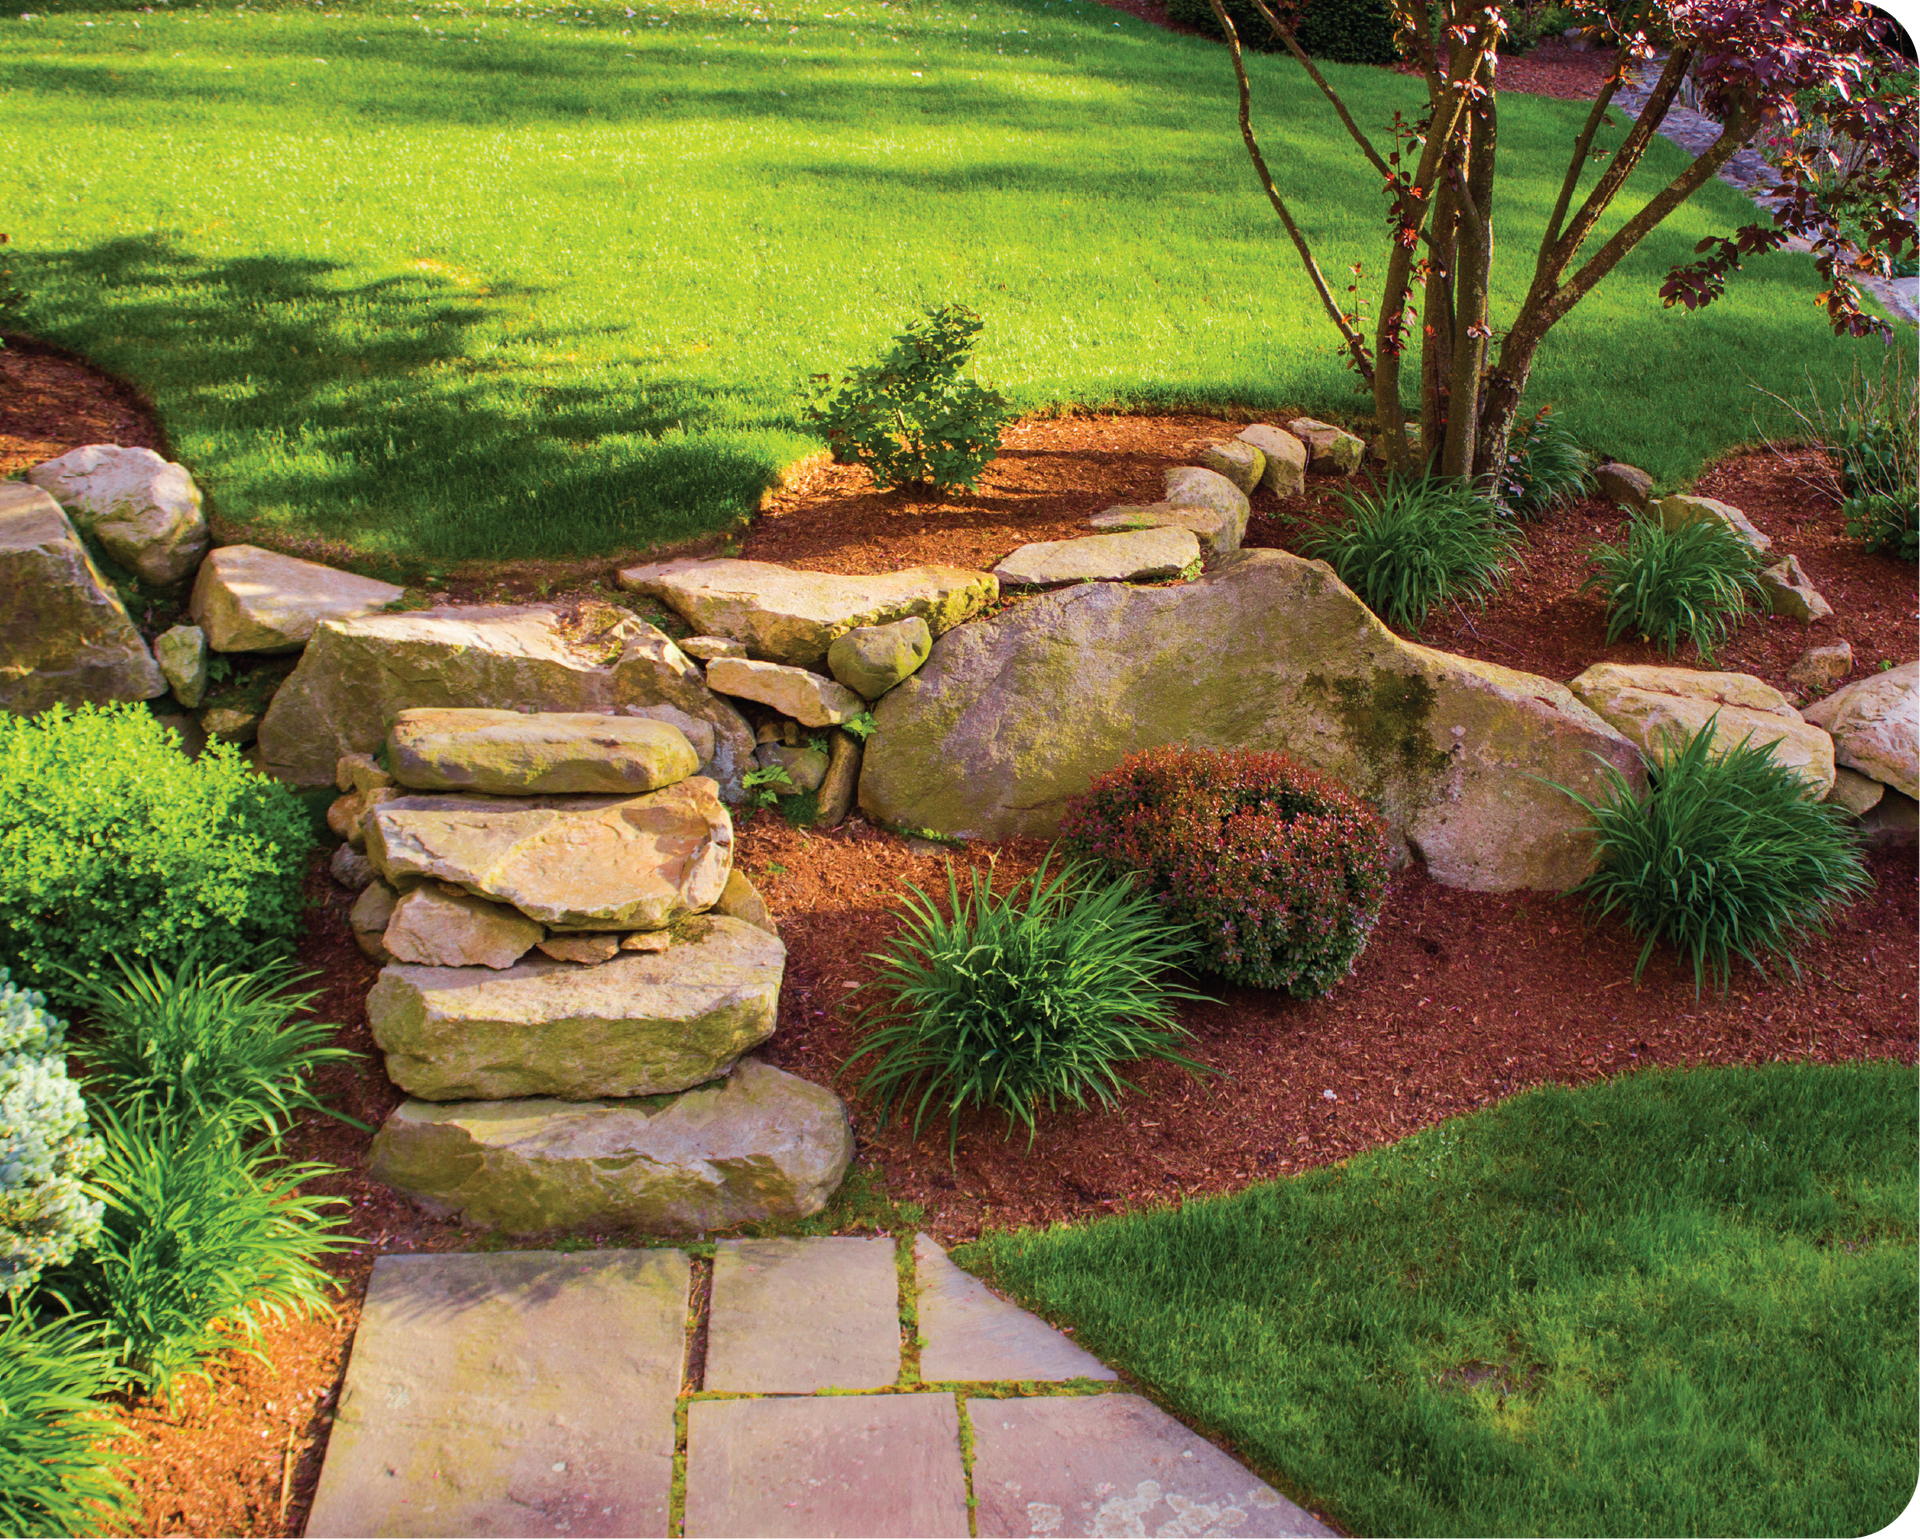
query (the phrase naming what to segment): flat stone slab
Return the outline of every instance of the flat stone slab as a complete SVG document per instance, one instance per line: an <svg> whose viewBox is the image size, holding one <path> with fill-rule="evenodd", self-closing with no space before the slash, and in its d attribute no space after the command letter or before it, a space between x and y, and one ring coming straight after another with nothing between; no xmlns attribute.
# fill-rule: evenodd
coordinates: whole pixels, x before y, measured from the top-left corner
<svg viewBox="0 0 1920 1539"><path fill-rule="evenodd" d="M663 929L684 914L704 912L720 898L731 870L734 828L713 779L694 777L642 796L512 797L419 794L383 801L365 822L368 859L378 873L394 885L411 878L438 880L508 905L555 930L613 931Z"/></svg>
<svg viewBox="0 0 1920 1539"><path fill-rule="evenodd" d="M664 952L618 951L618 937L605 937L617 954L595 966L536 958L503 968L392 965L383 970L368 997L369 1025L394 1083L412 1095L435 1101L492 1100L531 1095L583 1100L677 1092L714 1079L774 1032L785 959L785 946L766 930L740 919L708 915L684 920L681 937ZM396 925L417 894L408 894L395 910ZM388 951L399 957L389 929Z"/></svg>
<svg viewBox="0 0 1920 1539"><path fill-rule="evenodd" d="M369 1150L368 1174L419 1202L427 1211L476 1227L522 1234L626 1227L650 1233L688 1233L812 1215L825 1207L853 1156L853 1142L845 1106L827 1089L747 1057L724 1080L673 1096L579 1102L540 1098L442 1103L407 1100L388 1117Z"/></svg>
<svg viewBox="0 0 1920 1539"><path fill-rule="evenodd" d="M994 568L994 575L1005 585L1042 586L1081 581L1144 581L1174 578L1201 558L1200 542L1189 528L1170 526L1027 544L1015 550Z"/></svg>
<svg viewBox="0 0 1920 1539"><path fill-rule="evenodd" d="M690 1263L679 1250L381 1256L375 1261L307 1530L314 1535L666 1535L674 1451L674 1406L683 1372Z"/></svg>
<svg viewBox="0 0 1920 1539"><path fill-rule="evenodd" d="M1114 1380L1117 1374L1046 1322L993 1294L985 1284L953 1263L939 1243L922 1233L915 1238L918 1330L925 1343L920 1354L920 1377L927 1382L970 1382Z"/></svg>
<svg viewBox="0 0 1920 1539"><path fill-rule="evenodd" d="M1330 1535L1333 1531L1262 1482L1248 1470L1140 1396L1109 1394L1006 1400L970 1399L974 1438L973 1482L980 1539L1002 1536L1138 1534L1186 1535L1229 1534L1235 1539L1261 1539L1265 1536Z"/></svg>
<svg viewBox="0 0 1920 1539"><path fill-rule="evenodd" d="M825 1388L870 1389L897 1384L902 1367L894 1241L890 1238L832 1238L723 1241L716 1249L705 1378L707 1391L806 1395ZM912 1532L882 1528L867 1532Z"/></svg>
<svg viewBox="0 0 1920 1539"><path fill-rule="evenodd" d="M706 677L710 687L718 693L765 704L808 727L836 726L865 712L866 700L845 685L804 668L748 659L717 658L708 665Z"/></svg>
<svg viewBox="0 0 1920 1539"><path fill-rule="evenodd" d="M403 588L242 543L214 549L201 564L188 605L193 619L206 633L208 644L215 651L289 652L303 649L322 621L357 618L377 613L403 596Z"/></svg>
<svg viewBox="0 0 1920 1539"><path fill-rule="evenodd" d="M853 1536L968 1536L969 1526L956 1405L951 1394L691 1402L689 1406L685 1532L689 1539L717 1536Z"/></svg>
<svg viewBox="0 0 1920 1539"><path fill-rule="evenodd" d="M475 791L494 794L643 794L694 776L702 760L685 732L663 720L593 713L418 708L402 711L389 732L388 747L393 776L402 786L427 791Z"/></svg>
<svg viewBox="0 0 1920 1539"><path fill-rule="evenodd" d="M831 642L852 629L919 616L936 636L972 616L997 596L997 583L987 574L955 567L923 566L888 574L853 576L794 570L770 562L685 559L622 570L618 575L619 586L658 598L703 633L741 641L755 658L811 669L822 668Z"/></svg>

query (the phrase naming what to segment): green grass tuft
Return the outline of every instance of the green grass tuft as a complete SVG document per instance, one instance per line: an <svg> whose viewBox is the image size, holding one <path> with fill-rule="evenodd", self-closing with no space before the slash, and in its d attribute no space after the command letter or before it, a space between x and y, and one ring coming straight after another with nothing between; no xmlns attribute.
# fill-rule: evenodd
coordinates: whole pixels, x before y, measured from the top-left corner
<svg viewBox="0 0 1920 1539"><path fill-rule="evenodd" d="M1578 1089L1545 1087L1336 1166L1221 1198L1044 1232L990 1233L956 1257L1057 1321L1077 1326L1077 1342L1144 1381L1178 1413L1228 1438L1293 1494L1356 1534L1862 1534L1892 1524L1915 1491L1917 1082L1911 1065L1775 1066L1639 1074Z"/></svg>
<svg viewBox="0 0 1920 1539"><path fill-rule="evenodd" d="M1752 608L1763 607L1764 595L1759 582L1761 563L1744 537L1718 519L1702 518L1669 530L1654 515L1636 514L1624 546L1597 544L1588 552L1593 569L1580 591L1599 590L1609 605L1607 640L1610 645L1624 635L1636 635L1661 647L1670 656L1690 640L1706 663Z"/></svg>

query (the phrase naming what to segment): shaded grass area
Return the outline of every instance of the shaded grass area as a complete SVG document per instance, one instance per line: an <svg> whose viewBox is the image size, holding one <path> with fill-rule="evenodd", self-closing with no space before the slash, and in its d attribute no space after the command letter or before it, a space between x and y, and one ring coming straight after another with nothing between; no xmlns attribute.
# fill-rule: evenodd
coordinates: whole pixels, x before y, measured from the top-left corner
<svg viewBox="0 0 1920 1539"><path fill-rule="evenodd" d="M81 351L151 393L177 452L206 484L226 534L287 546L326 541L400 563L596 554L725 529L746 516L779 467L818 446L800 414L810 377L868 358L924 305L959 300L986 316L978 369L1025 409L1245 404L1344 415L1367 409L1244 161L1225 58L1215 45L1154 30L1087 0L534 5L453 3L116 10L57 0L50 12L0 20L0 84L13 145L0 177L21 301L5 324ZM1576 435L1673 483L1756 428L1753 382L1792 395L1807 371L1824 384L1877 344L1833 340L1821 322L1811 261L1788 253L1754 260L1724 302L1694 316L1659 308L1657 280L1703 236L1750 220L1751 204L1714 183L1563 323L1543 355L1529 405L1553 400ZM1252 60L1268 154L1329 271L1384 260L1382 200L1332 116L1289 61ZM1579 114L1578 104L1504 98L1496 310L1515 304ZM1384 70L1329 68L1369 128L1414 105L1414 83ZM1686 160L1660 140L1610 227Z"/></svg>
<svg viewBox="0 0 1920 1539"><path fill-rule="evenodd" d="M1548 1086L1337 1166L1215 1200L1051 1231L989 1234L957 1257L1076 1332L1079 1343L1144 1380L1180 1412L1219 1432L1350 1531L1368 1533L1867 1533L1891 1523L1914 1494L1916 1474L1916 1075L1904 1065L1775 1066L1648 1073L1575 1089Z"/></svg>

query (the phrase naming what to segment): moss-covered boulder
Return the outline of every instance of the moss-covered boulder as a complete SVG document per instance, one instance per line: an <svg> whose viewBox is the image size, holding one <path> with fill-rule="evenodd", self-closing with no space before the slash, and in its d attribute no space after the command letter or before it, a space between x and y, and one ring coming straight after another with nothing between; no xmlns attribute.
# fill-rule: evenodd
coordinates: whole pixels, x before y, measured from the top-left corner
<svg viewBox="0 0 1920 1539"><path fill-rule="evenodd" d="M1168 589L1093 585L1050 593L941 637L925 667L879 702L861 776L860 805L881 823L965 837L1051 836L1069 799L1132 751L1163 744L1279 750L1332 775L1378 805L1397 844L1421 858L1440 882L1479 889L1564 888L1584 876L1594 856L1583 813L1550 780L1592 797L1600 787L1595 754L1636 780L1644 773L1634 747L1554 681L1406 643L1389 632L1326 567L1276 550L1242 551L1196 582Z"/></svg>
<svg viewBox="0 0 1920 1539"><path fill-rule="evenodd" d="M441 967L395 965L384 968L368 998L369 1023L394 1083L414 1096L437 1101L543 1096L572 1100L635 1096L682 1090L714 1079L774 1032L785 958L784 945L765 930L738 919L709 915L686 922L668 950L659 953L621 952L593 966L534 958L495 972L483 966Z"/></svg>
<svg viewBox="0 0 1920 1539"><path fill-rule="evenodd" d="M529 713L484 709L412 709L400 713L388 737L389 764L399 784L415 789L511 794L643 794L691 777L701 760L684 732L668 722L598 713Z"/></svg>
<svg viewBox="0 0 1920 1539"><path fill-rule="evenodd" d="M845 1106L830 1091L748 1057L723 1081L669 1097L571 1103L547 1099L439 1104L408 1100L387 1119L370 1151L370 1175L441 1215L455 1216L470 1226L519 1233L620 1228L678 1234L808 1216L823 1208L845 1174L854 1146Z"/></svg>

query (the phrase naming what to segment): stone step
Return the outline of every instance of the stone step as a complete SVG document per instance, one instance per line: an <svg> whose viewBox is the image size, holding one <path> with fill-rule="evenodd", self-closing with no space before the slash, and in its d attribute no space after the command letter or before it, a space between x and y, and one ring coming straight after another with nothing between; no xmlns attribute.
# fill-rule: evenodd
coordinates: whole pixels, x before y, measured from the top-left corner
<svg viewBox="0 0 1920 1539"><path fill-rule="evenodd" d="M470 1226L521 1234L629 1228L655 1234L728 1229L739 1224L810 1216L824 1207L852 1160L853 1142L845 1106L828 1090L747 1057L724 1080L673 1096L572 1102L551 1099L438 1103L409 1099L391 1114L371 1145L368 1173L440 1216L456 1216Z"/></svg>
<svg viewBox="0 0 1920 1539"><path fill-rule="evenodd" d="M711 1081L774 1033L785 960L784 944L763 929L735 918L704 914L683 921L667 952L626 952L596 965L534 959L507 968L389 965L368 995L369 1024L393 1082L411 1095L435 1102L537 1096L583 1101L676 1092Z"/></svg>
<svg viewBox="0 0 1920 1539"><path fill-rule="evenodd" d="M414 708L400 712L387 739L392 776L404 787L430 791L472 791L491 794L645 794L691 777L702 762L685 732L661 720L593 713Z"/></svg>
<svg viewBox="0 0 1920 1539"><path fill-rule="evenodd" d="M892 1238L835 1237L826 1239L721 1241L716 1250L705 1381L709 1391L763 1394L807 1394L826 1389L876 1389L898 1384L902 1369L898 1277Z"/></svg>
<svg viewBox="0 0 1920 1539"><path fill-rule="evenodd" d="M374 1263L306 1532L316 1535L666 1535L675 1446L674 1410L683 1375L690 1265L684 1252L664 1250L382 1255Z"/></svg>
<svg viewBox="0 0 1920 1539"><path fill-rule="evenodd" d="M368 859L377 874L398 887L412 880L439 880L509 905L555 930L604 931L665 928L681 915L706 911L721 897L731 871L734 828L713 780L695 777L639 797L493 797L457 794L405 796L382 802L364 822Z"/></svg>
<svg viewBox="0 0 1920 1539"><path fill-rule="evenodd" d="M924 1382L1049 1382L1116 1379L1116 1373L1042 1320L993 1294L981 1281L955 1265L932 1237L921 1233L915 1240L918 1330L921 1337L920 1376Z"/></svg>
<svg viewBox="0 0 1920 1539"><path fill-rule="evenodd" d="M1200 542L1189 528L1167 526L1022 545L995 566L994 575L1006 586L1046 586L1085 581L1146 581L1171 579L1201 559Z"/></svg>

